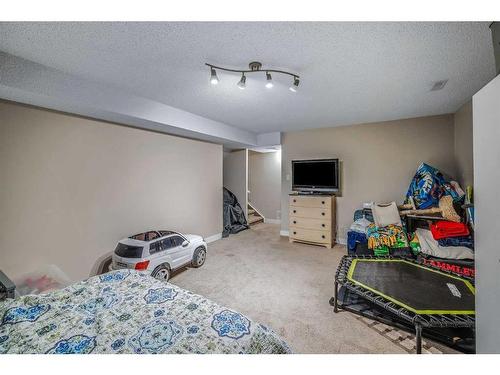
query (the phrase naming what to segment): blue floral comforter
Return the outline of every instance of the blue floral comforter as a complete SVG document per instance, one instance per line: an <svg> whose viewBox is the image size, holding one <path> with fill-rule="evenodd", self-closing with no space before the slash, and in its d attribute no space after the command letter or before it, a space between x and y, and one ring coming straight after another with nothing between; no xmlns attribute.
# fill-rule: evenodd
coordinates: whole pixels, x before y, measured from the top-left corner
<svg viewBox="0 0 500 375"><path fill-rule="evenodd" d="M202 297L168 283L158 281L145 273L128 270L121 270L90 278L61 290L42 295L32 295L0 302L0 353L290 353L289 347L274 332L262 325L254 322L243 315L220 306Z"/></svg>

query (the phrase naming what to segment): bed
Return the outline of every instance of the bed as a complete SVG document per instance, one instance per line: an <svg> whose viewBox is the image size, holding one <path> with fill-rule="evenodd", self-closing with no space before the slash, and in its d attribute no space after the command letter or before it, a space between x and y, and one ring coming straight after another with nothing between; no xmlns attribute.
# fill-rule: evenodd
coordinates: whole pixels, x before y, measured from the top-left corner
<svg viewBox="0 0 500 375"><path fill-rule="evenodd" d="M30 295L14 299L7 299L0 302L0 353L145 353L149 354L166 353L291 353L290 348L278 335L268 328L235 311L222 307L203 297L182 289L172 284L156 280L146 273L130 270L118 270L88 279L63 289L40 295Z"/></svg>

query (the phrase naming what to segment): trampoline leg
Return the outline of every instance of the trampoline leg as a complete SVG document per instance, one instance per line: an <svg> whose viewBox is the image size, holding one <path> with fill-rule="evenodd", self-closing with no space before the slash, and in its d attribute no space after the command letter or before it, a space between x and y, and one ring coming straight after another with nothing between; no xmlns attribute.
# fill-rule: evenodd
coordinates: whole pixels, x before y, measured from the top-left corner
<svg viewBox="0 0 500 375"><path fill-rule="evenodd" d="M417 354L421 354L422 350L422 327L420 323L418 323L415 325L416 337L416 352Z"/></svg>
<svg viewBox="0 0 500 375"><path fill-rule="evenodd" d="M334 290L334 313L337 313L338 311L338 305L337 301L338 297L338 285L337 281L335 281Z"/></svg>

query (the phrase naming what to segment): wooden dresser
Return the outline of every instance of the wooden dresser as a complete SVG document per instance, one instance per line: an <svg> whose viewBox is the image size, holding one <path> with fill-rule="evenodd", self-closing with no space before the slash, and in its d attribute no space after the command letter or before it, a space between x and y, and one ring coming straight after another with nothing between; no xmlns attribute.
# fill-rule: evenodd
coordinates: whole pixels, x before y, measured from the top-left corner
<svg viewBox="0 0 500 375"><path fill-rule="evenodd" d="M289 199L289 238L290 242L299 242L324 246L329 248L333 247L335 240L335 195L304 195L290 194Z"/></svg>

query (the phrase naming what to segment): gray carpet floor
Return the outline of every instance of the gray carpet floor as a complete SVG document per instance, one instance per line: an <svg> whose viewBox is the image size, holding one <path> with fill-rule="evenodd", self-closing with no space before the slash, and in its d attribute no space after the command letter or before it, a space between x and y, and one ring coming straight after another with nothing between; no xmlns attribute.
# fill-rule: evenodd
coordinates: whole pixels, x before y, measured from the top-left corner
<svg viewBox="0 0 500 375"><path fill-rule="evenodd" d="M366 325L352 314L347 312L334 313L329 301L333 293L333 282L335 270L340 259L346 252L345 246L338 245L331 249L301 244L290 244L287 238L279 237L279 226L271 224L257 224L250 229L210 244L205 265L198 269L188 268L174 274L170 281L174 284L206 297L222 305L240 312L254 320L270 327L284 338L295 353L405 353L405 350Z"/></svg>

